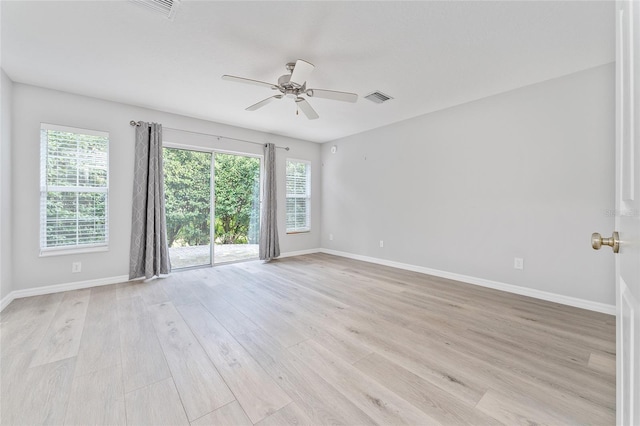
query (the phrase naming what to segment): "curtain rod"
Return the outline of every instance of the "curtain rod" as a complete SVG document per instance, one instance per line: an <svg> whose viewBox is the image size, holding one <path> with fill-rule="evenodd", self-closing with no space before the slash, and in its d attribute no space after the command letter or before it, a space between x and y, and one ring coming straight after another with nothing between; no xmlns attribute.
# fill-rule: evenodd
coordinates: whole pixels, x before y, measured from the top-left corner
<svg viewBox="0 0 640 426"><path fill-rule="evenodd" d="M211 134L186 130L167 127L163 127L164 129L177 131L200 135L216 137L219 141L222 138L236 141L249 143L266 146L266 144L258 142L240 139ZM129 124L136 127L140 126L140 121L131 120ZM281 149L288 151L291 149L287 147L276 146L276 148Z"/></svg>

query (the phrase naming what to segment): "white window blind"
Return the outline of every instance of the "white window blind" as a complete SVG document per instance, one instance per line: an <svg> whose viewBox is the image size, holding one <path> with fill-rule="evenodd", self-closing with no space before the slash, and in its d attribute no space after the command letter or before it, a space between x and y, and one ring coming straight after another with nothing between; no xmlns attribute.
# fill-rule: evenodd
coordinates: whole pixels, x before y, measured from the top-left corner
<svg viewBox="0 0 640 426"><path fill-rule="evenodd" d="M52 254L63 250L104 249L108 246L108 153L109 133L41 123L41 173L40 242L41 254Z"/></svg>
<svg viewBox="0 0 640 426"><path fill-rule="evenodd" d="M310 227L311 165L309 161L287 159L286 164L286 232L291 233L306 232L310 231Z"/></svg>

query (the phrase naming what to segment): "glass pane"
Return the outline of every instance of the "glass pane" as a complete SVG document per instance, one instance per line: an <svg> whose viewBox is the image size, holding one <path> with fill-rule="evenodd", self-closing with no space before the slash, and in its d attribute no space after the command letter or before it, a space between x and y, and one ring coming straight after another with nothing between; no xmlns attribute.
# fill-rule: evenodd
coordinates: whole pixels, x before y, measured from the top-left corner
<svg viewBox="0 0 640 426"><path fill-rule="evenodd" d="M107 187L108 151L108 138L104 137L49 130L45 132L47 140L47 184L51 186L64 186Z"/></svg>
<svg viewBox="0 0 640 426"><path fill-rule="evenodd" d="M287 160L286 165L286 232L290 233L297 232L305 232L310 230L309 221L309 205L310 199L309 192L310 166L308 163L294 160Z"/></svg>
<svg viewBox="0 0 640 426"><path fill-rule="evenodd" d="M299 232L309 230L309 225L308 221L309 217L308 206L308 198L286 198L286 226L287 232Z"/></svg>
<svg viewBox="0 0 640 426"><path fill-rule="evenodd" d="M78 244L97 244L106 242L106 222L107 198L106 193L95 193L88 192L84 193L77 193L78 201Z"/></svg>
<svg viewBox="0 0 640 426"><path fill-rule="evenodd" d="M260 220L260 158L229 154L215 154L215 222L214 259L215 263L220 263L257 258Z"/></svg>
<svg viewBox="0 0 640 426"><path fill-rule="evenodd" d="M50 247L71 246L77 244L77 213L78 209L77 198L78 193L72 192L48 192L46 196L46 243L44 247Z"/></svg>
<svg viewBox="0 0 640 426"><path fill-rule="evenodd" d="M173 269L211 264L211 250L210 246L211 224L211 153L169 148L164 148L163 167L164 165L167 232L170 258Z"/></svg>

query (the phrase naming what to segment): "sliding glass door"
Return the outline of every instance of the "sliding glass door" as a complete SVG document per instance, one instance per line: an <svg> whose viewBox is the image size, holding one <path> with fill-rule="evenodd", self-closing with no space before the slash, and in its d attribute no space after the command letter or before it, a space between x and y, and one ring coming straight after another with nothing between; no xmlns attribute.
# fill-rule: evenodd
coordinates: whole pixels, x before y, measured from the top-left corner
<svg viewBox="0 0 640 426"><path fill-rule="evenodd" d="M163 148L163 160L165 183L165 203L167 223L167 236L171 263L173 269L207 265L211 265L211 219L212 181L211 177L212 153L170 148Z"/></svg>
<svg viewBox="0 0 640 426"><path fill-rule="evenodd" d="M164 151L165 192L167 224L167 233L170 257L173 269L187 268L242 260L257 259L260 218L260 183L261 161L259 157L224 153L216 153L166 147Z"/></svg>
<svg viewBox="0 0 640 426"><path fill-rule="evenodd" d="M216 153L214 164L215 217L214 258L215 263L219 263L258 258L258 244L260 221L260 158L234 154Z"/></svg>

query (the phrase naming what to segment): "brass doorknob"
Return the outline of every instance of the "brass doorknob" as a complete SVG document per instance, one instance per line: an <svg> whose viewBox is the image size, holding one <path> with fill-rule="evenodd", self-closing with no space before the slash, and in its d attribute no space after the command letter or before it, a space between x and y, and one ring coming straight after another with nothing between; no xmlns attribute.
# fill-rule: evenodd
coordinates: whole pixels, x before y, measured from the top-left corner
<svg viewBox="0 0 640 426"><path fill-rule="evenodd" d="M618 232L613 232L612 237L608 238L604 238L598 233L593 233L591 240L593 249L598 250L604 245L612 247L614 253L619 253L619 247L620 243L619 236Z"/></svg>

